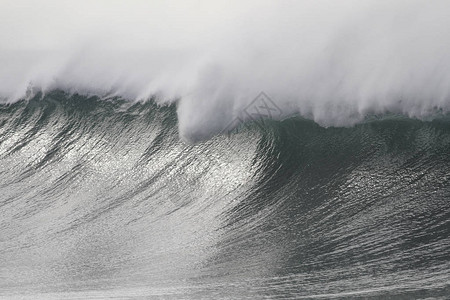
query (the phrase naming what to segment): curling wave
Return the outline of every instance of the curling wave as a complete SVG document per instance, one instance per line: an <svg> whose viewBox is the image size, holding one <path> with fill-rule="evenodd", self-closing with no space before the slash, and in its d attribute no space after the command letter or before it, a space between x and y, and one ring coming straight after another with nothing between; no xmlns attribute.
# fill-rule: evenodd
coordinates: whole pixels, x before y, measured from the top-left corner
<svg viewBox="0 0 450 300"><path fill-rule="evenodd" d="M285 298L442 297L449 293L450 231L450 119L445 116L426 121L395 115L371 118L353 127L322 127L310 120L294 117L282 121L270 120L249 122L227 135L219 135L201 143L189 144L180 141L176 106L160 106L155 101L131 102L116 98L104 99L54 91L0 107L0 267L2 275L0 293L1 297L42 298L136 297L163 296L173 298L254 298L281 297Z"/></svg>

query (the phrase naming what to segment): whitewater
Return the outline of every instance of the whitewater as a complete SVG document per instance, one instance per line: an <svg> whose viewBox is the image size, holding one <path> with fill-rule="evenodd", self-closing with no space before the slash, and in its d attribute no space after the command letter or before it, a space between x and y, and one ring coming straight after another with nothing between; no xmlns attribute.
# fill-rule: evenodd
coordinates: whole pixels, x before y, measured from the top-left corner
<svg viewBox="0 0 450 300"><path fill-rule="evenodd" d="M436 112L449 111L450 55L447 50L450 45L449 7L446 1L394 1L318 1L247 1L231 4L221 0L211 5L202 1L137 3L133 5L122 3L106 4L101 1L76 4L66 1L44 1L38 5L25 1L6 2L2 5L0 95L7 102L23 99L29 87L45 91L57 89L86 94L121 96L131 100L145 100L157 95L161 104L180 100L178 108L180 135L186 140L206 139L222 129L263 90L277 102L286 117L298 113L324 126L341 126L352 125L371 113L397 112L412 117L425 117Z"/></svg>
<svg viewBox="0 0 450 300"><path fill-rule="evenodd" d="M265 1L85 1L0 1L0 298L9 299L346 299L445 299L450 293L450 8L448 1Z"/></svg>

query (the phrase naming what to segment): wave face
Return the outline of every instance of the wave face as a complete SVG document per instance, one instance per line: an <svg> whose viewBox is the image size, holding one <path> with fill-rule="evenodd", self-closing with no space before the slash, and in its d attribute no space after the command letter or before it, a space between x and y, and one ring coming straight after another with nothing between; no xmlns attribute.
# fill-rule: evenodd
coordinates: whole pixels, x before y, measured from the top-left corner
<svg viewBox="0 0 450 300"><path fill-rule="evenodd" d="M0 267L1 271L0 296L6 298L140 298L144 297L187 298L360 298L373 297L414 298L445 297L450 291L450 121L447 117L426 121L394 116L372 119L351 128L324 128L309 120L294 118L284 120L247 123L235 132L192 145L180 142L175 105L159 106L153 101L133 103L116 98L106 100L56 91L0 107Z"/></svg>

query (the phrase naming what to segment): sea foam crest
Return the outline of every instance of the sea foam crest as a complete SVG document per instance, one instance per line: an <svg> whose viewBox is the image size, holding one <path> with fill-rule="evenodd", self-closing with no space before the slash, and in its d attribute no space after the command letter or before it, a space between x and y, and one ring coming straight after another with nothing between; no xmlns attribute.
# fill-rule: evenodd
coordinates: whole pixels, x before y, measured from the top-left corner
<svg viewBox="0 0 450 300"><path fill-rule="evenodd" d="M190 1L161 1L124 3L118 2L82 2L72 6L63 1L41 1L38 7L34 1L18 1L0 4L0 98L9 102L24 98L30 86L45 91L59 89L80 93L119 96L132 100L145 100L156 95L160 102L177 101L181 137L187 140L205 139L219 132L243 116L242 112L252 105L259 94L263 91L281 111L280 118L298 113L325 126L347 126L359 121L367 114L393 112L419 118L450 110L450 5L448 1L397 1L393 2L365 1L216 1L212 2Z"/></svg>

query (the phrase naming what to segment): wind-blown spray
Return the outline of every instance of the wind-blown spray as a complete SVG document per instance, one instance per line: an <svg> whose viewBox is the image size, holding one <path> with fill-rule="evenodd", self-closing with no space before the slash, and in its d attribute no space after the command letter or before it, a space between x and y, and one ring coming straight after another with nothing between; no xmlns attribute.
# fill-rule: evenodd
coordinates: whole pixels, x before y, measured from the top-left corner
<svg viewBox="0 0 450 300"><path fill-rule="evenodd" d="M74 6L64 1L43 1L38 6L29 0L1 3L0 25L0 97L9 102L24 98L29 87L45 91L60 89L75 93L118 96L132 100L144 100L157 96L160 103L178 101L179 128L181 137L187 140L205 139L222 130L262 91L270 95L286 116L298 114L311 119L324 126L347 126L362 120L366 115L392 112L420 118L448 111L450 107L450 53L450 6L447 1L381 1L274 1L218 2L188 1L183 3L167 1L138 2L128 5L118 2L81 3Z"/></svg>

